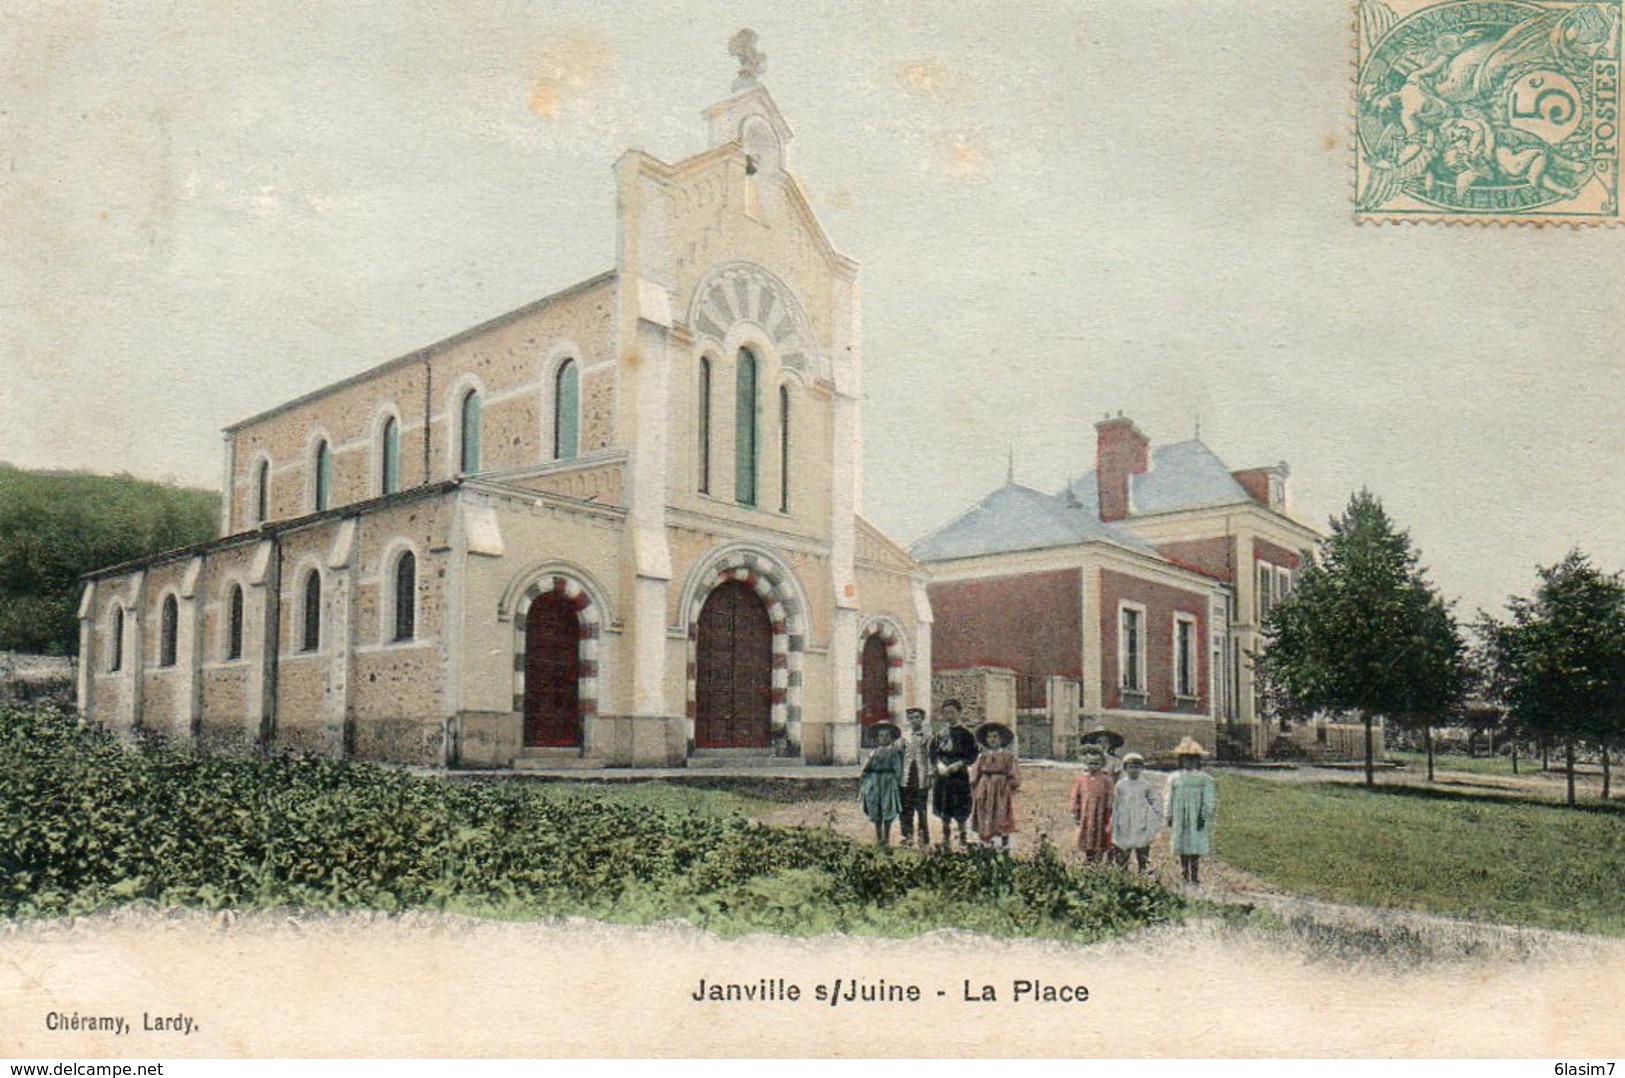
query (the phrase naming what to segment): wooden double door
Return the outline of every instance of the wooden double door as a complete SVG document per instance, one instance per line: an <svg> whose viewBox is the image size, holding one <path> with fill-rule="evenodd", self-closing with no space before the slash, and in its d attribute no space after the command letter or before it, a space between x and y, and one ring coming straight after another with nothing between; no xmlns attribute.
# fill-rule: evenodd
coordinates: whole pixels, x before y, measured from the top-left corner
<svg viewBox="0 0 1625 1078"><path fill-rule="evenodd" d="M533 600L526 617L524 726L524 745L531 747L574 747L582 744L580 692L580 649L581 627L579 615L572 603L558 592L547 592Z"/></svg>
<svg viewBox="0 0 1625 1078"><path fill-rule="evenodd" d="M738 581L727 581L715 587L702 607L697 628L696 655L696 746L703 748L767 748L771 742L772 674L772 625L765 604L752 588Z"/></svg>

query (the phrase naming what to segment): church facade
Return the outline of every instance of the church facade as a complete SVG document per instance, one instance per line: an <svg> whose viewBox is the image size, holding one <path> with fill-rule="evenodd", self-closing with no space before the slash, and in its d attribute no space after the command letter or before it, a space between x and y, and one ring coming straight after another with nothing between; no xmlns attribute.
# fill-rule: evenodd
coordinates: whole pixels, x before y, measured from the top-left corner
<svg viewBox="0 0 1625 1078"><path fill-rule="evenodd" d="M733 95L708 110L709 148L673 165L630 150L615 165L618 235L613 270L449 338L227 428L220 539L90 575L82 596L80 708L91 721L212 747L251 746L450 767L657 766L766 760L853 763L863 723L893 717L930 695L930 610L921 566L861 516L861 340L857 265L832 247L786 162L791 130L754 72L749 50Z"/></svg>

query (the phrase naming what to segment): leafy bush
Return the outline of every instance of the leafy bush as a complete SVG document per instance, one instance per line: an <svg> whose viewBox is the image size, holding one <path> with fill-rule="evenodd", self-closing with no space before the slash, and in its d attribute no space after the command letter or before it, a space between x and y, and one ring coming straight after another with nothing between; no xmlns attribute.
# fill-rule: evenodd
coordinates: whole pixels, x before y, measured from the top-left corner
<svg viewBox="0 0 1625 1078"><path fill-rule="evenodd" d="M1013 935L1090 939L1176 918L1183 903L1153 884L1117 872L1071 868L1046 844L1026 861L987 852L923 854L859 844L828 830L768 827L740 817L632 803L599 795L499 782L449 783L368 764L285 757L219 757L160 747L134 750L51 709L0 709L0 916L77 913L131 901L216 908L264 906L393 910L427 907L513 917L577 914L633 922L680 918L724 934L753 931L909 934L949 926Z"/></svg>

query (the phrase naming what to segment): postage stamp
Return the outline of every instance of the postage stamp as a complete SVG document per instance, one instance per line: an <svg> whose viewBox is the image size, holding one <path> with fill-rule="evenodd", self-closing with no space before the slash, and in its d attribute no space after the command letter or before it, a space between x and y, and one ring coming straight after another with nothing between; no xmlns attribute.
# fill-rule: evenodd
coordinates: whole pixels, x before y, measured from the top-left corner
<svg viewBox="0 0 1625 1078"><path fill-rule="evenodd" d="M1620 6L1618 0L1582 3L1521 0L1358 0L1356 89L1356 219L1364 221L1436 220L1449 222L1611 224L1619 222Z"/></svg>

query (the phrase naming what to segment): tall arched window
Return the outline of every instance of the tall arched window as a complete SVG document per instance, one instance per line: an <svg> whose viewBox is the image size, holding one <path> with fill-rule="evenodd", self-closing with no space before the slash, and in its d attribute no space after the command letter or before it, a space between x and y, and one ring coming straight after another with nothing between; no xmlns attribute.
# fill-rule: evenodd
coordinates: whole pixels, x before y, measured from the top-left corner
<svg viewBox="0 0 1625 1078"><path fill-rule="evenodd" d="M480 469L481 443L482 403L478 390L470 389L462 397L460 412L460 439L459 470L464 473L474 473Z"/></svg>
<svg viewBox="0 0 1625 1078"><path fill-rule="evenodd" d="M113 609L112 626L111 631L109 671L114 673L122 668L122 663L125 628L125 620L123 606L115 605Z"/></svg>
<svg viewBox="0 0 1625 1078"><path fill-rule="evenodd" d="M710 494L711 446L711 365L708 358L701 357L699 374L697 428L699 458L698 463L699 478L698 489L700 493Z"/></svg>
<svg viewBox="0 0 1625 1078"><path fill-rule="evenodd" d="M321 633L321 580L319 570L313 569L307 573L304 586L302 611L303 615L301 645L301 651L312 652L319 650Z"/></svg>
<svg viewBox="0 0 1625 1078"><path fill-rule="evenodd" d="M380 492L385 495L397 492L400 488L400 430L399 421L393 416L386 418L381 437Z"/></svg>
<svg viewBox="0 0 1625 1078"><path fill-rule="evenodd" d="M736 471L735 484L736 500L742 505L755 506L757 501L758 424L757 419L757 360L747 348L739 352L737 377L736 436Z"/></svg>
<svg viewBox="0 0 1625 1078"><path fill-rule="evenodd" d="M330 446L326 439L322 439L317 444L314 457L314 509L318 512L328 509L331 495L332 468Z"/></svg>
<svg viewBox="0 0 1625 1078"><path fill-rule="evenodd" d="M232 584L228 598L228 613L226 651L225 659L236 660L242 658L243 644L244 601L243 590L240 585Z"/></svg>
<svg viewBox="0 0 1625 1078"><path fill-rule="evenodd" d="M415 556L410 550L400 555L396 563L394 582L394 641L410 641L415 635L415 609L416 587Z"/></svg>
<svg viewBox="0 0 1625 1078"><path fill-rule="evenodd" d="M177 654L178 619L178 603L176 597L172 594L165 597L162 606L161 615L159 667L171 667L176 664Z"/></svg>
<svg viewBox="0 0 1625 1078"><path fill-rule="evenodd" d="M579 372L574 359L564 362L559 368L555 378L554 413L554 460L573 460L578 454L579 432Z"/></svg>
<svg viewBox="0 0 1625 1078"><path fill-rule="evenodd" d="M255 488L255 515L253 523L258 524L264 523L268 517L269 499L270 461L262 458L257 469Z"/></svg>
<svg viewBox="0 0 1625 1078"><path fill-rule="evenodd" d="M779 389L779 449L780 453L779 512L788 512L790 493L790 399L788 386L781 385Z"/></svg>

